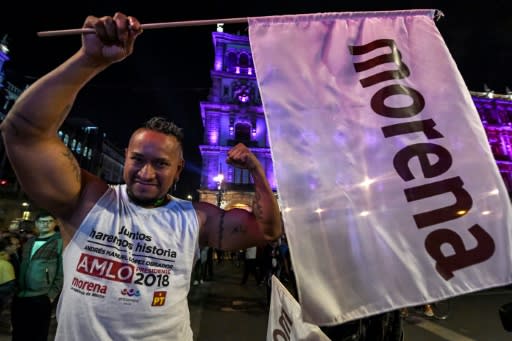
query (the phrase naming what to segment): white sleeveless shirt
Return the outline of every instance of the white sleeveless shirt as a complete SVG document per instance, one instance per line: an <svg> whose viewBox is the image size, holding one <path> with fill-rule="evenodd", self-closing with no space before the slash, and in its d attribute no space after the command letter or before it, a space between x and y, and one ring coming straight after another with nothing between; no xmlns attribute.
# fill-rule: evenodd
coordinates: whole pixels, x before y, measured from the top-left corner
<svg viewBox="0 0 512 341"><path fill-rule="evenodd" d="M55 340L70 341L89 340L138 340L164 340L189 341L193 340L187 299L193 265L199 256L198 236L199 232L198 218L191 202L174 198L165 206L148 209L132 204L127 197L125 184L110 187L89 212L63 253L64 283L57 310L58 326Z"/></svg>

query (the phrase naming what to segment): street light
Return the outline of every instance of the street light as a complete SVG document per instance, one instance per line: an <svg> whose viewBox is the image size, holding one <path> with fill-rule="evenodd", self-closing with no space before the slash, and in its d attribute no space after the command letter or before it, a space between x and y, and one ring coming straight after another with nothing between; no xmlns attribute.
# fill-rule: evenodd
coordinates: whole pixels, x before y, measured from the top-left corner
<svg viewBox="0 0 512 341"><path fill-rule="evenodd" d="M30 203L25 201L21 203L22 209L22 220L30 220L30 214L31 216L30 207Z"/></svg>
<svg viewBox="0 0 512 341"><path fill-rule="evenodd" d="M216 193L217 201L217 206L220 207L221 207L222 197L222 183L224 179L224 175L221 173L218 174L218 175L213 178L213 180L217 182L217 195Z"/></svg>

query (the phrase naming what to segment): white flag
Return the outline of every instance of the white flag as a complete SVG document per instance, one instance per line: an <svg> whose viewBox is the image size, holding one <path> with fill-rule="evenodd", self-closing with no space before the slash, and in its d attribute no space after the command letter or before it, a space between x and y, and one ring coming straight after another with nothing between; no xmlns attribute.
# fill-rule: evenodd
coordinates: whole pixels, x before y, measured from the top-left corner
<svg viewBox="0 0 512 341"><path fill-rule="evenodd" d="M276 276L272 276L271 280L272 284L271 299L267 330L267 341L276 341L280 340L295 341L328 341L330 340L322 331L318 326L302 321L301 308L299 304L286 288L279 280Z"/></svg>
<svg viewBox="0 0 512 341"><path fill-rule="evenodd" d="M382 12L330 13L249 18L249 35L256 73L266 116L277 184L304 320L319 325L333 325L402 307L430 302L465 293L511 283L511 212L510 201L492 154L478 114L458 69L433 20L434 9Z"/></svg>

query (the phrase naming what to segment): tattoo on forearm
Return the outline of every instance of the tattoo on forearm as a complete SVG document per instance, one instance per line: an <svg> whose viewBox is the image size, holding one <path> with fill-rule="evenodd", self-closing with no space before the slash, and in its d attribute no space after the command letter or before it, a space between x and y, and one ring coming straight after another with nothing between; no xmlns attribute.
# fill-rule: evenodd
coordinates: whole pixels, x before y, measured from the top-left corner
<svg viewBox="0 0 512 341"><path fill-rule="evenodd" d="M258 220L262 219L263 215L263 209L261 203L261 194L257 191L256 191L254 196L253 205L253 213Z"/></svg>
<svg viewBox="0 0 512 341"><path fill-rule="evenodd" d="M245 234L247 232L247 228L243 227L245 226L239 225L237 226L235 226L231 233L231 234L242 233L240 234Z"/></svg>
<svg viewBox="0 0 512 341"><path fill-rule="evenodd" d="M74 173L76 181L77 180L78 181L82 180L80 178L80 168L77 161L72 153L69 149L66 149L64 153L63 154L70 162L71 168Z"/></svg>
<svg viewBox="0 0 512 341"><path fill-rule="evenodd" d="M224 218L226 211L223 210L221 213L219 227L219 237L218 248L221 249L222 249L223 232L224 228Z"/></svg>

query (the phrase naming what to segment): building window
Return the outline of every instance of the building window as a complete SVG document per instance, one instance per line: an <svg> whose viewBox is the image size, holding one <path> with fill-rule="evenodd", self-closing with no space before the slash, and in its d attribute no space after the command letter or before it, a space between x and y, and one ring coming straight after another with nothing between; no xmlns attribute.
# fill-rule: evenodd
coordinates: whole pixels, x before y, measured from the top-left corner
<svg viewBox="0 0 512 341"><path fill-rule="evenodd" d="M237 57L235 52L229 52L227 56L227 66L230 68L237 66Z"/></svg>
<svg viewBox="0 0 512 341"><path fill-rule="evenodd" d="M246 67L250 66L249 63L249 58L247 54L245 53L241 53L239 57L239 66L242 67Z"/></svg>
<svg viewBox="0 0 512 341"><path fill-rule="evenodd" d="M251 179L249 171L246 169L234 168L233 171L233 183L238 184L251 184Z"/></svg>
<svg viewBox="0 0 512 341"><path fill-rule="evenodd" d="M235 140L242 142L245 141L250 141L251 139L251 128L250 124L246 123L237 123L235 126Z"/></svg>

